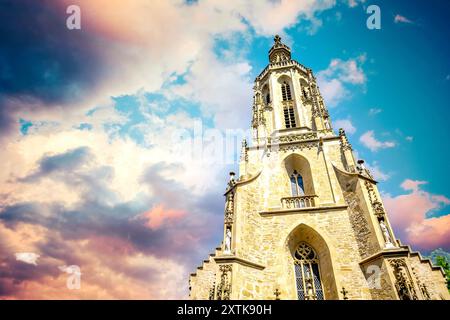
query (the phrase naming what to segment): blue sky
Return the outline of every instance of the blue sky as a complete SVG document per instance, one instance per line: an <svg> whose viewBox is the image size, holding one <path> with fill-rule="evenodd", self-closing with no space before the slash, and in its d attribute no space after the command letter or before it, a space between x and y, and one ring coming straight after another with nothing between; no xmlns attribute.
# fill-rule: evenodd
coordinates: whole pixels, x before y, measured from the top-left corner
<svg viewBox="0 0 450 320"><path fill-rule="evenodd" d="M363 158L377 179L397 237L425 253L439 247L450 250L449 174L447 168L449 131L447 125L450 78L450 47L448 40L450 5L443 1L363 1L359 0L281 1L155 1L150 4L144 0L124 1L4 1L0 2L0 33L4 36L0 46L0 169L0 249L7 254L1 258L0 297L35 298L31 292L45 292L45 298L185 298L187 275L222 241L223 193L229 170L237 171L237 163L218 162L211 148L214 144L211 137L204 138L204 151L200 157L188 138L200 125L205 135L232 129L248 129L250 125L253 81L268 63L268 51L278 33L291 48L294 59L312 69L317 78L336 131L343 125L359 158ZM72 264L81 265L84 289L77 292L62 290L66 278L57 268ZM82 14L81 30L67 30L65 8L70 4L79 4ZM366 7L377 4L381 11L381 30L368 30ZM13 255L22 252L32 252L36 261L18 261ZM121 259L110 261L109 256L120 253Z"/></svg>

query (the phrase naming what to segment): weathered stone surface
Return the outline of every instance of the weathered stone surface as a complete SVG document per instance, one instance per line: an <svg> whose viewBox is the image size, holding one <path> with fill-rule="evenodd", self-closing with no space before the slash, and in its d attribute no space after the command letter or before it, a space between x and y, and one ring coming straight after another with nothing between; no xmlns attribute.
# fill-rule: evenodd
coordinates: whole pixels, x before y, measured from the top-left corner
<svg viewBox="0 0 450 320"><path fill-rule="evenodd" d="M229 292L231 299L275 299L275 289L281 292L279 299L298 299L295 266L295 252L300 243L306 243L316 252L319 273L325 299L343 299L342 287L346 292L346 299L400 299L399 279L404 281L419 299L450 299L440 268L432 268L430 264L408 248L395 243L388 248L380 228L380 221L384 221L391 240L395 238L375 182L368 171L357 167L350 145L342 129L337 136L327 128L331 123L311 71L297 63L289 60L284 63L271 64L255 81L255 98L253 127L257 131L250 147L245 143L238 176L242 178L230 184L231 188L227 192L227 199L224 228L230 228L232 235L230 256L219 250L190 279L190 295L192 299L206 299L218 296L219 283L223 294L223 266L232 266L226 278L231 284ZM291 85L292 101L288 104L295 106L295 128L286 128L283 95L281 85L285 82ZM294 171L303 178L303 192L305 197L293 195L290 178ZM392 259L402 259L404 265L400 271L392 266ZM260 94L271 94L270 104L262 100ZM294 203L302 203L303 207L287 207Z"/></svg>

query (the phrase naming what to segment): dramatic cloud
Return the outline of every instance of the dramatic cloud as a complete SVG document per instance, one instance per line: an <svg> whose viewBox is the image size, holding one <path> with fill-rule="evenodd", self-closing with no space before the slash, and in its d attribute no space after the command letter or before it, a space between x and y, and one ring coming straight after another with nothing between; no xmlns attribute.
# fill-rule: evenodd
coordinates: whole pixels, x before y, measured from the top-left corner
<svg viewBox="0 0 450 320"><path fill-rule="evenodd" d="M372 151L378 151L379 149L392 148L396 146L395 142L391 141L380 141L375 138L374 132L375 131L372 130L365 132L359 139L361 143Z"/></svg>
<svg viewBox="0 0 450 320"><path fill-rule="evenodd" d="M0 283L2 297L33 298L186 298L188 275L210 250L219 243L223 206L221 177L223 168L220 164L206 173L202 156L194 159L191 154L174 158L173 149L177 141L171 141L174 132L194 122L193 118L181 113L160 117L157 111L147 110L144 130L147 140L156 144L149 148L106 128L117 127L117 119L121 119L120 129L130 121L131 114L123 119L117 110L111 108L89 114L82 120L93 125L90 130L73 129L79 119L68 119L64 125L31 127L27 135L16 134L15 138L0 151L3 169L0 173L0 238L1 264ZM81 268L81 289L68 290L65 283L68 275L58 268L75 265ZM29 269L25 263L15 260L15 253L34 253L40 256L36 269ZM110 259L117 253L122 259Z"/></svg>
<svg viewBox="0 0 450 320"><path fill-rule="evenodd" d="M37 260L39 257L39 255L35 253L28 253L25 252L21 253L15 253L15 256L17 261L21 261L30 264L37 265Z"/></svg>
<svg viewBox="0 0 450 320"><path fill-rule="evenodd" d="M450 199L442 195L437 195L421 190L421 186L428 182L407 179L402 183L401 187L409 193L396 196L384 195L383 199L397 236L405 243L411 244L416 249L428 251L438 247L441 247L448 251L450 248L450 214L446 214L437 216L434 212L450 204Z"/></svg>
<svg viewBox="0 0 450 320"><path fill-rule="evenodd" d="M176 210L165 209L163 205L157 205L147 212L140 216L140 218L145 218L147 221L146 226L152 229L157 229L161 227L166 221L171 221L179 219L184 216L185 216L185 212Z"/></svg>
<svg viewBox="0 0 450 320"><path fill-rule="evenodd" d="M321 92L326 103L331 107L335 107L342 101L350 96L350 92L348 88L349 85L353 86L358 85L364 85L366 81L366 76L361 66L365 62L366 58L365 55L361 55L354 59L350 59L345 61L340 59L333 59L330 63L327 69L324 70L317 73L317 78Z"/></svg>
<svg viewBox="0 0 450 320"><path fill-rule="evenodd" d="M1 33L0 56L0 207L0 299L162 299L187 297L188 274L220 243L223 219L223 188L229 163L222 161L207 147L224 146L205 136L224 133L210 129L240 128L250 123L252 70L246 55L254 36L269 38L305 20L317 28L321 23L319 13L336 5L335 0L305 1L231 1L138 0L130 1L114 0L6 1L0 4ZM348 96L350 86L363 86L367 80L362 68L364 56L348 60L333 59L327 69L320 73L319 81L327 102L334 106ZM81 30L67 30L66 25L66 6L79 4L82 14ZM72 290L66 286L68 278L78 267L81 274L81 288ZM197 145L195 133L199 127L204 131ZM350 122L345 124L349 133L355 128ZM26 21L19 28L16 21Z"/></svg>
<svg viewBox="0 0 450 320"><path fill-rule="evenodd" d="M251 67L244 54L252 35L272 36L302 20L310 20L315 26L320 25L316 14L335 5L335 0L309 1L209 1L189 2L178 0L166 1L72 0L55 1L45 0L38 3L31 1L5 1L0 6L0 32L3 36L0 45L0 130L2 139L0 181L0 267L0 296L10 298L169 298L186 297L188 272L219 242L223 209L222 182L226 165L207 149L198 151L191 138L197 123L224 128L239 128L249 124L251 100ZM68 290L65 285L67 274L61 266L79 266L81 270L81 290ZM79 5L82 13L81 30L67 30L67 5ZM203 146L219 144L200 136ZM201 117L194 117L196 103ZM18 29L17 21L28 21ZM23 253L35 253L38 260ZM218 43L227 45L229 49L222 48ZM119 254L121 259L110 259Z"/></svg>
<svg viewBox="0 0 450 320"><path fill-rule="evenodd" d="M353 125L350 119L339 119L333 122L336 128L342 128L347 132L345 133L353 134L356 132L356 128Z"/></svg>

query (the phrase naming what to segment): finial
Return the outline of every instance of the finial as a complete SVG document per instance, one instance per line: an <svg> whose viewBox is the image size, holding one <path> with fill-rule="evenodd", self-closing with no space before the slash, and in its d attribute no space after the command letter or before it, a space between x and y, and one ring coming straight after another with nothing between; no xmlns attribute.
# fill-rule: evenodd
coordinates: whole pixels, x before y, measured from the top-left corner
<svg viewBox="0 0 450 320"><path fill-rule="evenodd" d="M274 40L275 44L280 44L281 42L281 37L279 35L275 35Z"/></svg>

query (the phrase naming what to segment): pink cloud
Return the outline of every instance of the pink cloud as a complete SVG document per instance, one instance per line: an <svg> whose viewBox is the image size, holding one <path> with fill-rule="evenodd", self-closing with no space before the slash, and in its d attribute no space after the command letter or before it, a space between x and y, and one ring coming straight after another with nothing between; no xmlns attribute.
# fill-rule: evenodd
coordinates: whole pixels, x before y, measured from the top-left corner
<svg viewBox="0 0 450 320"><path fill-rule="evenodd" d="M405 190L419 191L418 190L420 185L426 184L427 183L426 181L422 181L406 179L401 185L401 187Z"/></svg>
<svg viewBox="0 0 450 320"><path fill-rule="evenodd" d="M397 14L394 18L394 22L397 23L406 23L411 24L414 22L412 21L404 16L403 16L399 14Z"/></svg>
<svg viewBox="0 0 450 320"><path fill-rule="evenodd" d="M428 213L450 203L450 199L442 195L434 195L420 189L420 186L428 182L407 179L400 186L411 193L401 195L394 197L387 195L383 197L385 205L389 213L391 222L399 238L405 243L409 244L418 249L426 250L430 250L438 247L442 247L446 249L450 249L450 216L449 214L438 217L427 218Z"/></svg>
<svg viewBox="0 0 450 320"><path fill-rule="evenodd" d="M149 228L153 229L157 229L161 227L166 221L170 221L177 220L181 218L185 215L185 212L183 211L171 209L166 209L163 204L160 204L155 206L150 210L142 214L139 218L144 218L147 220L146 224Z"/></svg>
<svg viewBox="0 0 450 320"><path fill-rule="evenodd" d="M0 279L0 299L178 299L185 298L187 293L186 279L188 271L185 265L174 259L161 257L148 253L137 251L130 242L123 239L118 235L103 236L91 235L88 239L74 240L64 239L53 230L22 223L16 226L14 230L8 228L0 221L0 269L2 273ZM66 285L68 275L58 267L70 264L78 265L81 271L81 287L77 290L69 290ZM39 252L40 257L38 265L32 265L15 260L15 250L29 250ZM51 239L51 250L45 249L48 245L42 246Z"/></svg>

